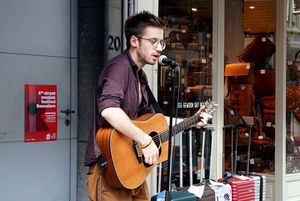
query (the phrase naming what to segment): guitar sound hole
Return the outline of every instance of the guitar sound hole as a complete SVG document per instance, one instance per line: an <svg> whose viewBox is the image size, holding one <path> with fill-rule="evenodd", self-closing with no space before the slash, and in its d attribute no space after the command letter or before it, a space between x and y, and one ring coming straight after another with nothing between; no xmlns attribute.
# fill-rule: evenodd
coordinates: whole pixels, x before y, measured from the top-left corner
<svg viewBox="0 0 300 201"><path fill-rule="evenodd" d="M154 131L150 133L149 136L151 136L153 140L153 141L156 145L159 150L159 157L161 154L161 148L160 144L161 145L158 133ZM150 165L144 162L145 161L144 156L143 154L143 162L145 167L147 168L153 166L151 165Z"/></svg>

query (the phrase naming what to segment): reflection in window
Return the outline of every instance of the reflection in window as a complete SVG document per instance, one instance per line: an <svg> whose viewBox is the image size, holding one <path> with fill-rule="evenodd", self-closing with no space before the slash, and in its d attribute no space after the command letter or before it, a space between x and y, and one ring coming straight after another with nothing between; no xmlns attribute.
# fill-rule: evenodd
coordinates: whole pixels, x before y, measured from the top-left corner
<svg viewBox="0 0 300 201"><path fill-rule="evenodd" d="M300 108L300 67L300 35L299 37L300 29L300 2L296 0L293 1L289 0L287 2L288 6L287 23L287 53L286 57L287 59L287 63L286 90L286 151L286 173L289 174L298 173L300 170Z"/></svg>
<svg viewBox="0 0 300 201"><path fill-rule="evenodd" d="M165 32L165 40L168 42L166 48L162 54L166 55L170 59L176 61L180 67L176 70L175 84L174 103L178 100L178 117L183 118L187 118L196 113L205 101L212 98L212 4L212 0L202 1L197 2L193 1L182 1L160 0L159 12L159 16L168 22ZM180 141L176 135L174 149L175 153L173 165L173 176L172 180L178 188L179 186L179 166L183 166L183 186L189 185L192 176L193 183L199 183L200 179L200 163L202 153L202 143L203 131L197 128L185 130L182 134L182 146L180 146ZM159 88L158 101L163 113L170 117L171 89L172 70L170 66L159 66L159 73L158 84ZM203 178L207 178L209 174L210 158L210 134L208 131L205 141L205 159L204 166L207 171L202 171ZM180 159L179 152L180 148L183 148L182 165L179 161ZM192 168L189 161L190 156L189 147L192 147ZM164 180L162 180L162 190L164 190L163 186ZM188 141L192 135L192 142Z"/></svg>

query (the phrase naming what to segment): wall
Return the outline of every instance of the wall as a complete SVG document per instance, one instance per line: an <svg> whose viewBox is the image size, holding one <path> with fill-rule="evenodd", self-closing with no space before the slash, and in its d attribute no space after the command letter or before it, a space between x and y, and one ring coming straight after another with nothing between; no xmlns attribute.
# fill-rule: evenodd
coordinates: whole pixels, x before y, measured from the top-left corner
<svg viewBox="0 0 300 201"><path fill-rule="evenodd" d="M1 105L0 110L1 116L0 129L0 150L1 154L0 158L1 164L0 179L1 183L0 194L0 200L76 200L76 156L77 130L72 130L76 122L76 116L72 116L71 125L67 126L64 124L66 116L58 110L72 109L71 104L76 108L77 100L72 93L71 85L77 86L76 74L69 75L77 69L77 52L76 47L77 41L72 39L76 38L77 31L71 32L76 29L77 20L76 11L74 14L73 5L77 9L76 1L68 0L37 1L33 0L24 1L19 0L1 0L0 5L0 65L2 71L0 75L0 90L2 94L0 98ZM57 85L57 91L57 130L56 135L58 140L48 141L25 142L25 117L26 109L24 84L41 85Z"/></svg>

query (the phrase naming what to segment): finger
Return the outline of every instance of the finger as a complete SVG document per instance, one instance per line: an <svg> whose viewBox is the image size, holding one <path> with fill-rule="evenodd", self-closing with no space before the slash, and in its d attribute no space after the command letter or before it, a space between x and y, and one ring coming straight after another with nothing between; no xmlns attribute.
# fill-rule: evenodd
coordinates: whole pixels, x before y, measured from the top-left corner
<svg viewBox="0 0 300 201"><path fill-rule="evenodd" d="M149 164L149 158L144 158L144 162L147 164Z"/></svg>
<svg viewBox="0 0 300 201"><path fill-rule="evenodd" d="M205 108L205 106L202 106L199 110L199 112L203 111Z"/></svg>

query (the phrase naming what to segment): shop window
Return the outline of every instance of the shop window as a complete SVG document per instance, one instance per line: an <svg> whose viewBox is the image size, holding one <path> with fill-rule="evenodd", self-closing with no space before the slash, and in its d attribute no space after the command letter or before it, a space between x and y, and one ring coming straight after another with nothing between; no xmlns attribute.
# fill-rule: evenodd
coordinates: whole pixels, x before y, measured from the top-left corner
<svg viewBox="0 0 300 201"><path fill-rule="evenodd" d="M248 141L251 140L250 151L249 171L269 174L274 174L275 134L275 68L273 60L276 49L274 42L274 38L276 27L276 1L235 1L227 0L225 6L225 46L224 87L225 91L224 106L224 125L234 125L233 137L230 130L225 129L225 170L230 173L233 168L233 172L247 171ZM237 165L233 167L230 163L232 145L237 154L232 158L237 161ZM245 123L248 126L237 126Z"/></svg>
<svg viewBox="0 0 300 201"><path fill-rule="evenodd" d="M300 0L288 0L287 3L288 12L287 13L287 54L286 56L287 60L286 73L287 71L286 82L286 143L286 173L289 174L300 173L300 108L300 87L299 83L300 79L300 35Z"/></svg>
<svg viewBox="0 0 300 201"><path fill-rule="evenodd" d="M159 16L168 22L165 32L165 40L168 42L166 48L162 54L166 55L170 59L175 61L180 65L176 70L174 97L174 102L178 107L178 118L188 118L195 114L199 109L207 100L212 99L212 33L212 0L202 1L193 1L189 0L185 1L159 0ZM179 170L180 162L179 149L183 148L183 162L181 165L183 168L183 186L189 185L191 174L193 183L199 183L199 162L202 152L202 130L197 128L187 129L182 133L182 148L179 143L178 134L175 139L172 183L179 187ZM168 66L159 66L158 91L158 101L162 110L165 115L170 116L172 67ZM206 145L207 152L205 152L205 172L203 169L203 177L208 177L209 173L210 149L210 144L208 141ZM192 147L192 168L189 161L190 155L189 148ZM211 140L210 132L208 132L206 140ZM164 190L164 177L161 190ZM192 135L192 144L188 141ZM167 176L164 171L162 176ZM190 175L190 168L193 171ZM175 109L173 113L175 115Z"/></svg>

